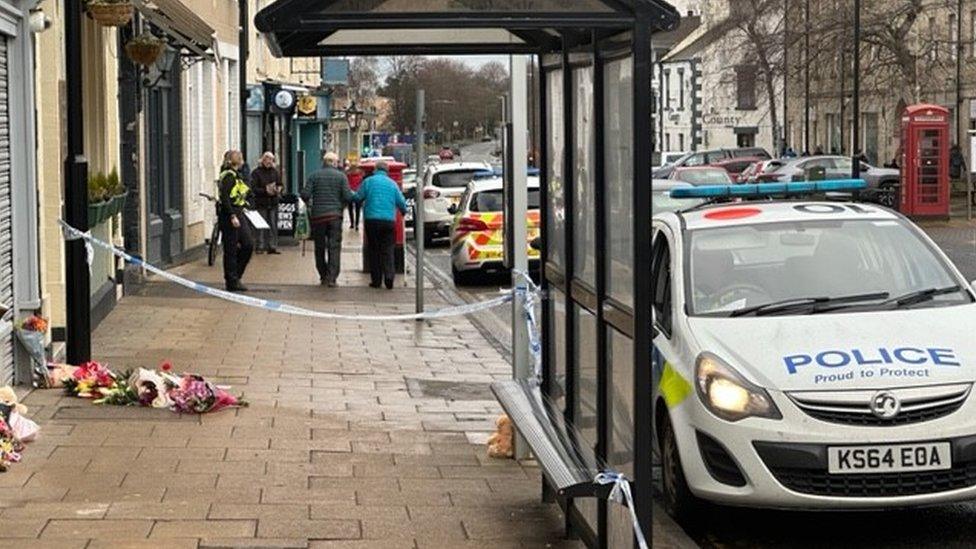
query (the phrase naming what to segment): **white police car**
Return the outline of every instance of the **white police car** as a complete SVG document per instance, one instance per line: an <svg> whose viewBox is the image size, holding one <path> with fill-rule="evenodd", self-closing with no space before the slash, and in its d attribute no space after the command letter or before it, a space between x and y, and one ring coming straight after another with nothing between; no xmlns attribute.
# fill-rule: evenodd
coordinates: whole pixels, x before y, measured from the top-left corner
<svg viewBox="0 0 976 549"><path fill-rule="evenodd" d="M700 498L725 504L783 508L880 508L976 499L976 399L971 394L976 375L976 293L954 265L925 234L903 216L875 205L797 199L707 204L682 212L664 212L653 219L654 328L654 408L666 509L678 518L686 518ZM812 191L851 190L850 181L675 189L674 197L697 198L730 194L766 196Z"/></svg>

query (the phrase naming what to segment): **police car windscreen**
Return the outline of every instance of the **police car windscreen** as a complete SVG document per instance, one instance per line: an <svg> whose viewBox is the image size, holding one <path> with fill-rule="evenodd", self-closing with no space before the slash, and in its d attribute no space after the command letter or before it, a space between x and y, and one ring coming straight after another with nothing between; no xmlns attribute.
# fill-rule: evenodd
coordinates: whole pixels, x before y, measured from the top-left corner
<svg viewBox="0 0 976 549"><path fill-rule="evenodd" d="M503 191L499 189L479 192L474 195L469 208L471 212L500 212L504 211L504 198ZM528 210L538 210L540 207L540 193L538 189L528 189Z"/></svg>
<svg viewBox="0 0 976 549"><path fill-rule="evenodd" d="M845 221L804 221L718 227L690 231L688 291L691 314L730 317L733 311L796 299L817 298L836 298L869 294L884 294L895 297L926 290L960 285L943 260L902 220L849 220ZM917 303L911 307L934 307L970 303L969 294L961 290ZM885 297L849 309L860 311L891 307ZM809 310L795 310L794 314L809 314Z"/></svg>
<svg viewBox="0 0 976 549"><path fill-rule="evenodd" d="M433 177L432 184L437 187L444 188L462 188L467 186L472 180L476 174L484 169L478 169L476 170L463 170L437 173Z"/></svg>

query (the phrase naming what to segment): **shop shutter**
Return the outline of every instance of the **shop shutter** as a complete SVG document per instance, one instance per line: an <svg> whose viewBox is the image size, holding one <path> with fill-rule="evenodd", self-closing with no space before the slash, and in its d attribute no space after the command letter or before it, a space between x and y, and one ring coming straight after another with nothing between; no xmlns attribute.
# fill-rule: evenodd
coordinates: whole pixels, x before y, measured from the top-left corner
<svg viewBox="0 0 976 549"><path fill-rule="evenodd" d="M0 304L10 309L3 320L12 320L13 312L13 261L11 171L9 116L8 57L7 39L0 37ZM0 338L0 386L12 383L14 374L13 345L12 335L8 331L6 336Z"/></svg>

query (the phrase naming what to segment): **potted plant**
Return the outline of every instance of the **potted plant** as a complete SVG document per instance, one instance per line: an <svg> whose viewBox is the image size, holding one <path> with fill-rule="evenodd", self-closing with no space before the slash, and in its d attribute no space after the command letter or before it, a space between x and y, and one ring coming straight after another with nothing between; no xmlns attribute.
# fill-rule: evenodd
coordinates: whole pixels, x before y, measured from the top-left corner
<svg viewBox="0 0 976 549"><path fill-rule="evenodd" d="M133 16L134 8L130 0L89 0L87 3L87 11L90 17L102 26L113 27L118 27L123 26L129 23Z"/></svg>
<svg viewBox="0 0 976 549"><path fill-rule="evenodd" d="M126 53L130 59L136 63L146 66L153 65L162 54L166 46L165 41L148 32L144 32L126 43L125 48Z"/></svg>
<svg viewBox="0 0 976 549"><path fill-rule="evenodd" d="M88 210L89 226L95 226L115 216L123 210L127 191L120 181L117 170L113 168L112 172L107 175L101 172L94 173L89 177L88 186L89 203Z"/></svg>

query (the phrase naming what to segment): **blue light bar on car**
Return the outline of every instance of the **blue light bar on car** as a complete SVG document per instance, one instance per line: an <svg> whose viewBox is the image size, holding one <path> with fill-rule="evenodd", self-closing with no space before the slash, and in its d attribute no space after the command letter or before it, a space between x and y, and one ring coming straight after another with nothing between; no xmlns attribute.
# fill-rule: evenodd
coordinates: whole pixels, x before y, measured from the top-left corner
<svg viewBox="0 0 976 549"><path fill-rule="evenodd" d="M801 182L725 185L709 185L690 187L681 187L672 189L670 194L672 198L740 198L778 196L789 196L836 192L853 192L867 188L866 181L859 179L812 181Z"/></svg>
<svg viewBox="0 0 976 549"><path fill-rule="evenodd" d="M501 168L497 168L493 170L480 170L474 173L473 179L484 179L500 177L504 175ZM538 168L529 167L527 170L527 176L539 176L541 172Z"/></svg>

